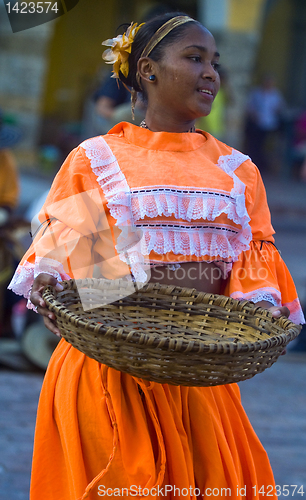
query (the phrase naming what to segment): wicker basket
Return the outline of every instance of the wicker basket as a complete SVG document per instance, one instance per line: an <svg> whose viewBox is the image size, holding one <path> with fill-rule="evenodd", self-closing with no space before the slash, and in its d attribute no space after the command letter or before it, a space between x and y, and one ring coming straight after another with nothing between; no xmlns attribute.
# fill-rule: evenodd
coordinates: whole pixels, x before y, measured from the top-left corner
<svg viewBox="0 0 306 500"><path fill-rule="evenodd" d="M192 386L210 386L226 384L240 381L250 378L271 366L282 352L285 346L299 334L301 328L283 317L276 319L267 311L247 301L240 301L223 296L208 294L191 289L155 284L147 284L140 290L115 302L84 312L81 303L79 293L93 304L106 302L105 298L110 296L114 289L118 290L118 281L101 282L93 279L63 281L64 290L58 293L50 286L46 287L43 296L48 308L55 313L62 336L76 348L88 356L108 366L142 379L175 385ZM127 282L122 282L123 292Z"/></svg>

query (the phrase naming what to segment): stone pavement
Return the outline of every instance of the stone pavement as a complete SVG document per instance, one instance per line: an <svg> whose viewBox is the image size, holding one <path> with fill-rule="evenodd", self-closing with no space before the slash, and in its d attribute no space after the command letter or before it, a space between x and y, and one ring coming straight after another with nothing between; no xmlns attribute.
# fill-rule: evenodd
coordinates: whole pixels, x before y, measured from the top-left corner
<svg viewBox="0 0 306 500"><path fill-rule="evenodd" d="M0 500L28 500L29 496L29 487L31 464L31 459L37 404L43 377L42 373L19 373L2 369L0 373L0 488Z"/></svg>
<svg viewBox="0 0 306 500"><path fill-rule="evenodd" d="M305 417L306 401L306 353L288 353L284 356L281 356L275 364L264 372L247 381L240 383L242 401L247 414L256 432L263 444L269 456L274 473L276 485L304 485L304 494L306 498L306 421ZM296 494L294 498L304 498Z"/></svg>

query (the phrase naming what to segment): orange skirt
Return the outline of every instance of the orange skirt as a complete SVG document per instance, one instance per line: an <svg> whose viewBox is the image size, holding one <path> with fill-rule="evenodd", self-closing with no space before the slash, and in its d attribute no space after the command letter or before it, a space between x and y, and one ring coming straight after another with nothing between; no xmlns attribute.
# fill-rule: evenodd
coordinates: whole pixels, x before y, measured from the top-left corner
<svg viewBox="0 0 306 500"><path fill-rule="evenodd" d="M272 491L274 480L267 455L256 435L242 407L239 389L236 384L208 388L180 387L146 382L102 365L81 353L62 339L52 357L44 381L39 402L34 449L30 500L80 500L114 496L128 498L180 498L193 499L209 497L219 498L227 496L236 499L259 499L258 490L263 486L265 491Z"/></svg>

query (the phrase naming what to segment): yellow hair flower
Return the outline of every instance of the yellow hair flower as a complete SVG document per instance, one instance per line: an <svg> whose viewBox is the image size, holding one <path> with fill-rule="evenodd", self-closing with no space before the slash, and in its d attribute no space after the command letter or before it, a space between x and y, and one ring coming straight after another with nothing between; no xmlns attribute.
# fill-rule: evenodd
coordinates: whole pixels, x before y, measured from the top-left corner
<svg viewBox="0 0 306 500"><path fill-rule="evenodd" d="M131 47L134 40L136 34L140 28L144 23L140 24L137 28L137 23L132 23L127 30L123 35L119 35L115 38L106 40L101 44L112 48L104 50L102 56L107 64L113 64L113 77L119 78L119 70L127 78L129 71L129 64L128 60L131 52Z"/></svg>

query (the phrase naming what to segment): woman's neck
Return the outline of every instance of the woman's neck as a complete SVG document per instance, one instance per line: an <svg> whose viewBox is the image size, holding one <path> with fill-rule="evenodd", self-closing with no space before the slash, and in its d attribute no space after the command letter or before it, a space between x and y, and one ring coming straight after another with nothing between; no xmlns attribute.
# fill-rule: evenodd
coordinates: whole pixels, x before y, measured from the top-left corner
<svg viewBox="0 0 306 500"><path fill-rule="evenodd" d="M158 131L165 131L169 132L169 130L154 130L150 128L147 124L145 120L144 120L140 123L140 127L143 128L153 131L157 132ZM193 125L189 130L185 130L181 132L181 131L178 133L192 133L196 132L195 126Z"/></svg>
<svg viewBox="0 0 306 500"><path fill-rule="evenodd" d="M149 109L146 114L144 122L144 126L150 130L156 132L165 131L163 132L178 133L195 132L195 120L191 120L181 121L176 119L172 116L167 116L167 113L150 112Z"/></svg>

